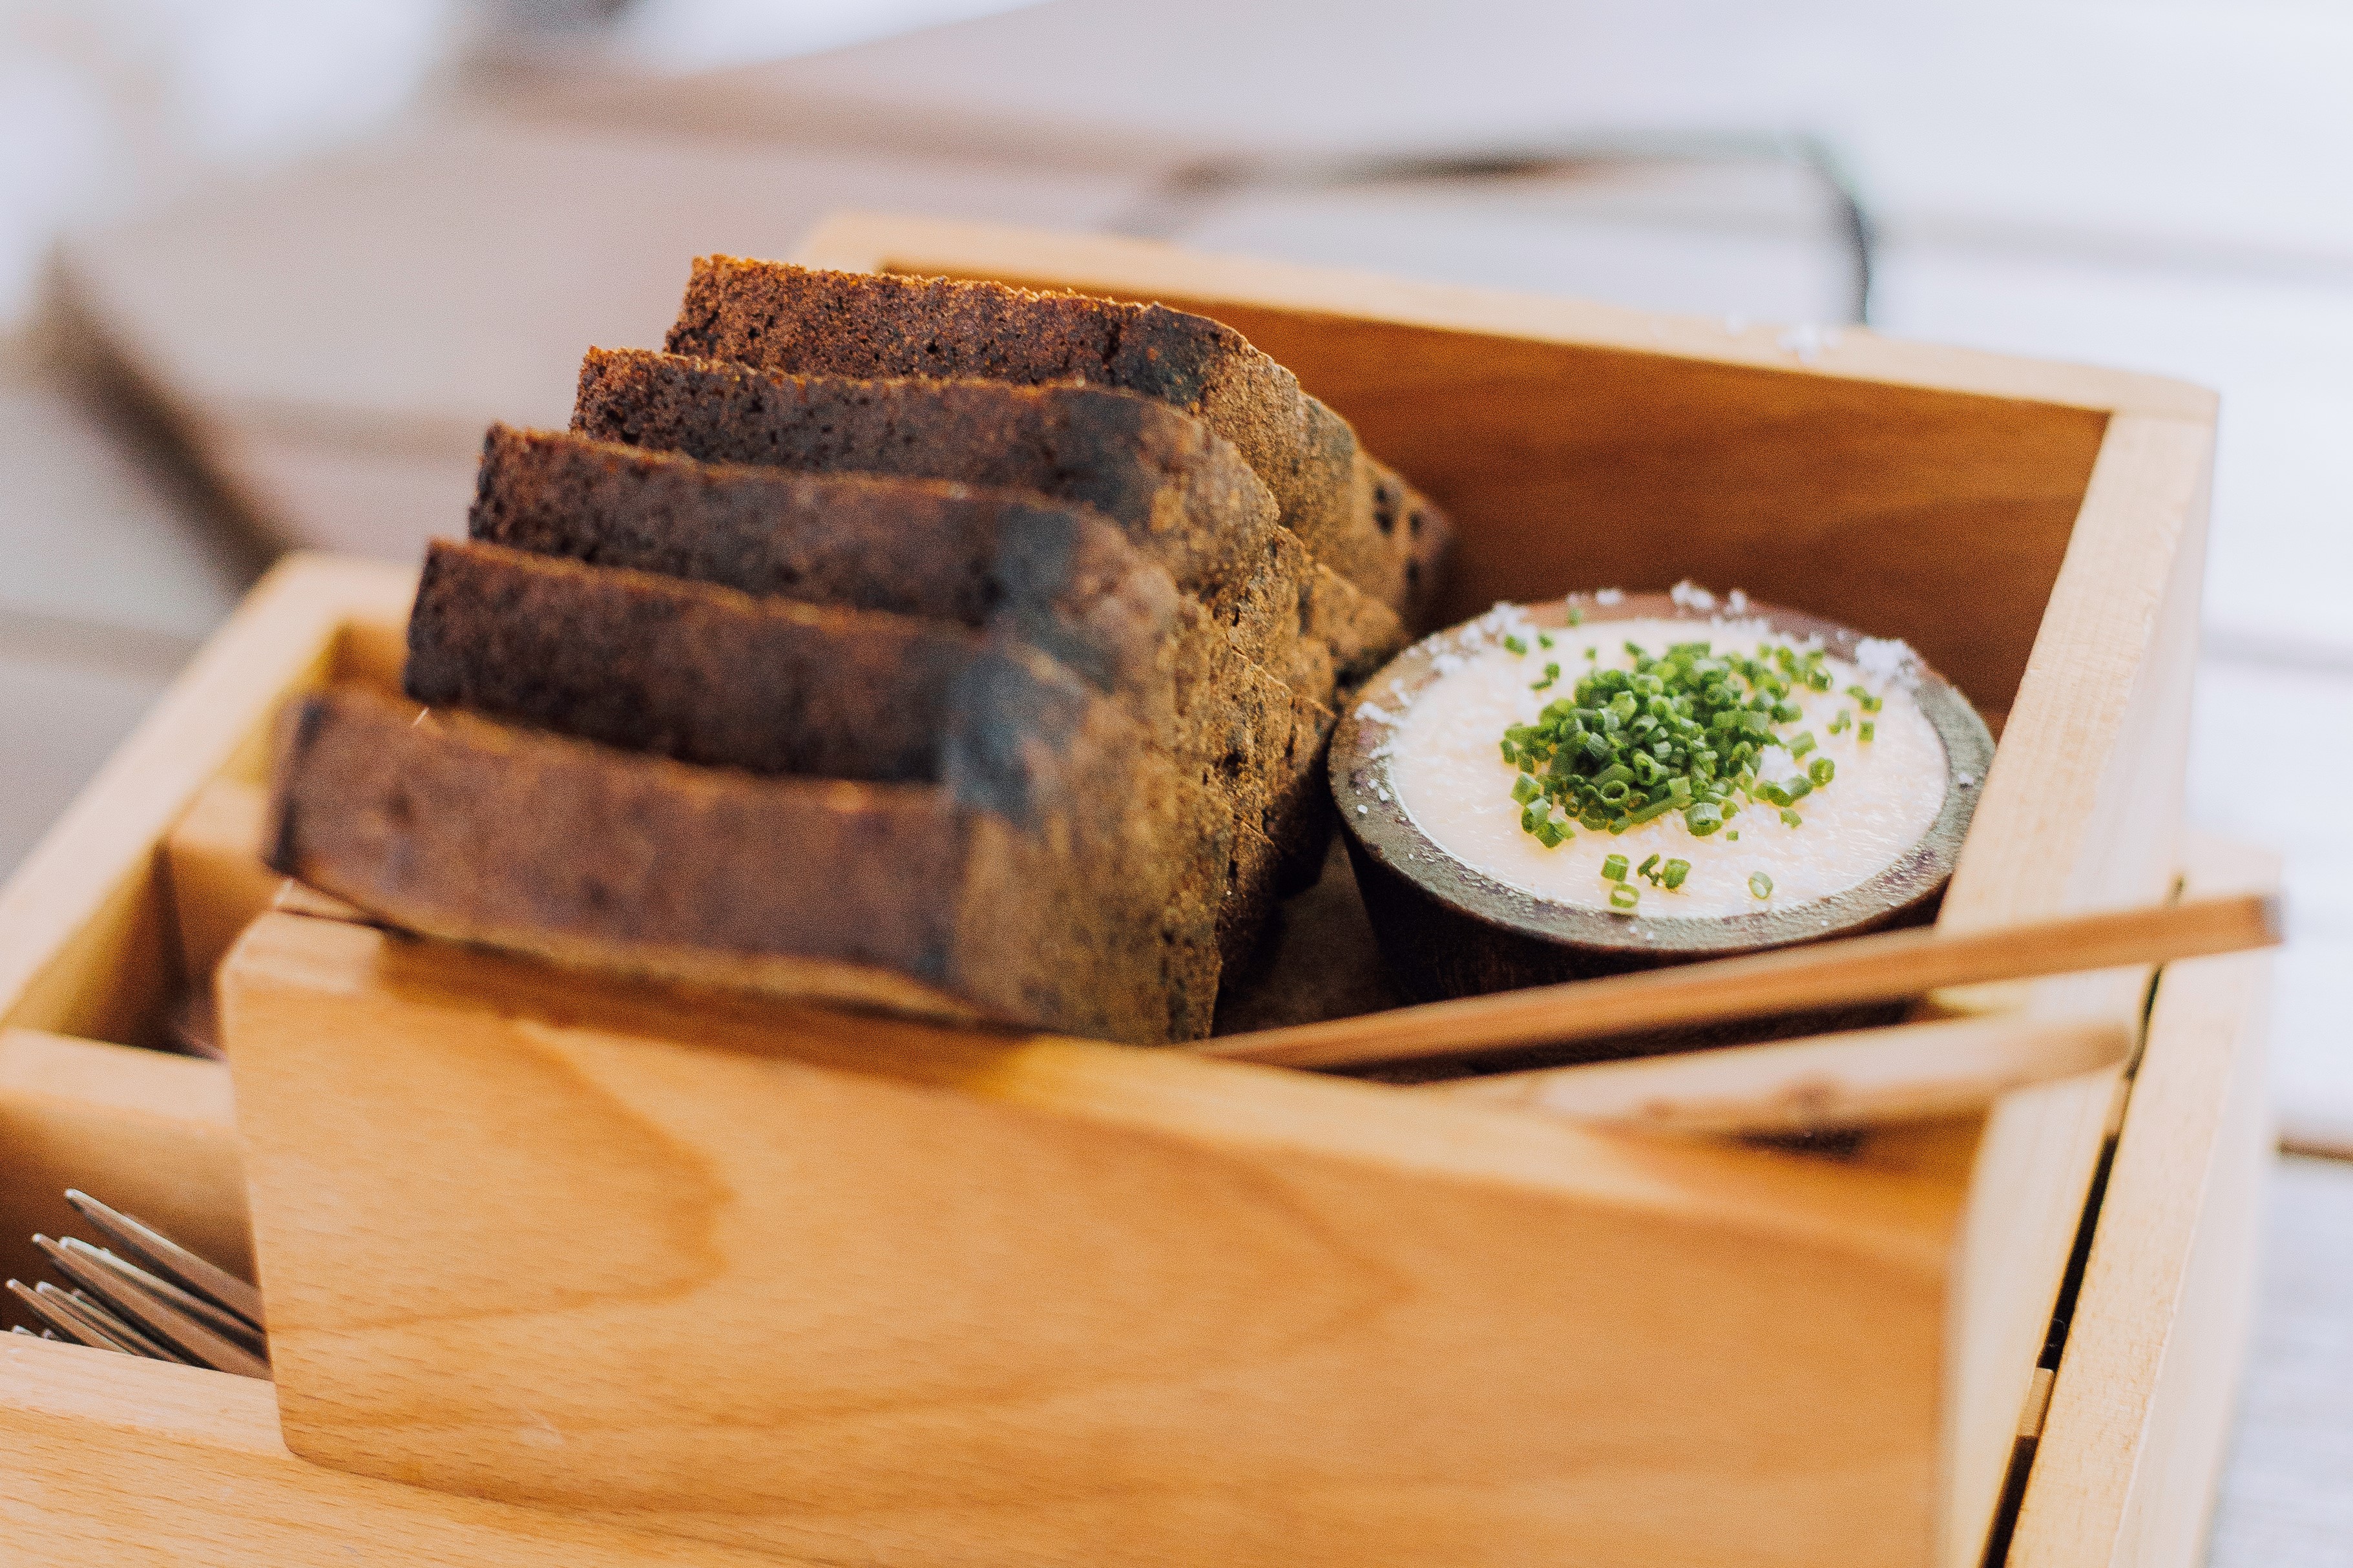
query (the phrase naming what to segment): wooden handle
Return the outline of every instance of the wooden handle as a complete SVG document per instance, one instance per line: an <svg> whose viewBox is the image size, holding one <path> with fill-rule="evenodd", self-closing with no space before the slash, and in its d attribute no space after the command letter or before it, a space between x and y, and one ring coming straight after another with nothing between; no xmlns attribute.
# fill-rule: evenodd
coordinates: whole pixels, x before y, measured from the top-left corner
<svg viewBox="0 0 2353 1568"><path fill-rule="evenodd" d="M1431 1059L1797 1011L1810 1007L1901 999L1944 987L2143 964L2274 945L2280 940L2277 902L2271 895L2249 894L2104 912L1953 934L1921 928L1589 981L1448 1001L1203 1041L1187 1048L1222 1058L1303 1068L1339 1068L1409 1059Z"/></svg>
<svg viewBox="0 0 2353 1568"><path fill-rule="evenodd" d="M2012 1089L2110 1067L2124 1060L2132 1047L2133 1032L2123 1020L1997 1015L1825 1035L1803 1039L1482 1077L1420 1086L1411 1090L1499 1101L1589 1123L1650 1131L1716 1134L1791 1133L1954 1114L1981 1109Z"/></svg>

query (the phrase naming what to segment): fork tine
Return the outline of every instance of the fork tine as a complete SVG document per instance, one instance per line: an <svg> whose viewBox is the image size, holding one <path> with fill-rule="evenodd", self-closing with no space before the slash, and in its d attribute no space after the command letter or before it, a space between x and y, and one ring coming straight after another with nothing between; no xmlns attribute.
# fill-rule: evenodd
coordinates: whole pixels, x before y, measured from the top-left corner
<svg viewBox="0 0 2353 1568"><path fill-rule="evenodd" d="M46 1296L24 1286L20 1280L7 1279L5 1289L50 1330L62 1331L69 1342L133 1355L140 1354L126 1345L116 1342L95 1325L84 1321L62 1301L62 1296Z"/></svg>
<svg viewBox="0 0 2353 1568"><path fill-rule="evenodd" d="M70 1205L113 1243L151 1269L247 1321L256 1331L267 1329L262 1300L257 1289L176 1244L148 1226L79 1191L69 1189L64 1195Z"/></svg>
<svg viewBox="0 0 2353 1568"><path fill-rule="evenodd" d="M59 1243L65 1249L121 1277L131 1285L165 1302L220 1334L266 1358L265 1341L260 1331L239 1317L103 1249L69 1237Z"/></svg>
<svg viewBox="0 0 2353 1568"><path fill-rule="evenodd" d="M82 1290L57 1293L111 1337L125 1342L127 1347L152 1359L185 1363L185 1357L133 1328ZM55 1291L55 1287L42 1281L35 1289L44 1293Z"/></svg>
<svg viewBox="0 0 2353 1568"><path fill-rule="evenodd" d="M268 1364L159 1298L151 1295L127 1279L69 1250L44 1235L32 1239L55 1268L132 1324L199 1365L264 1380L269 1376Z"/></svg>

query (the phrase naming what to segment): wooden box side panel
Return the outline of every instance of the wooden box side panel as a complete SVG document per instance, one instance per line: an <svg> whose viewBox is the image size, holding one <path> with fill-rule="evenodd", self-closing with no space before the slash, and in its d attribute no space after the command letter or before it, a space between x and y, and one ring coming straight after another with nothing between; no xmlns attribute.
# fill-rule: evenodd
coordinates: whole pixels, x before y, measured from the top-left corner
<svg viewBox="0 0 2353 1568"><path fill-rule="evenodd" d="M402 942L357 926L273 913L246 933L223 974L288 1441L313 1461L459 1491L577 1510L713 1540L908 1563L1920 1563L1934 1509L1945 1250L1957 1194L1951 1184L1734 1149L1605 1139L1517 1115L1423 1103L1387 1089L1070 1041L1009 1046L810 1010L730 1024L722 1010L613 1003L530 965Z"/></svg>
<svg viewBox="0 0 2353 1568"><path fill-rule="evenodd" d="M272 570L0 890L0 1025L126 1043L154 1041L168 998L185 983L158 851L163 839L205 784L225 773L261 776L270 721L283 695L324 673L339 650L341 626L351 617L397 624L414 587L414 573L370 563L296 556Z"/></svg>
<svg viewBox="0 0 2353 1568"><path fill-rule="evenodd" d="M2266 953L2171 964L2161 977L2069 1331L2010 1548L2010 1563L2023 1568L2189 1568L2200 1558L2252 1310L2263 1186L2274 1143L2263 1071L2272 960ZM2198 891L2221 891L2248 881L2249 851L2211 844L2192 847L2189 883Z"/></svg>
<svg viewBox="0 0 2353 1568"><path fill-rule="evenodd" d="M1939 919L1949 926L1979 926L2082 909L2154 903L2171 896L2179 873L2181 803L2213 433L2210 423L2122 413L2115 418L2010 722ZM1959 1568L1977 1563L1994 1513L2043 1341L2116 1100L2114 1073L2038 1087L2006 1097L1989 1119L1978 1153L1956 1279L1950 1444L1952 1491L1942 1561ZM2030 1005L2138 1019L2147 973L2116 972L2040 984Z"/></svg>
<svg viewBox="0 0 2353 1568"><path fill-rule="evenodd" d="M1371 449L1426 489L1457 519L1460 541L1443 616L1459 619L1493 603L1612 585L1661 590L1687 576L1908 640L1990 713L2009 709L2035 635L2036 615L2055 581L2116 397L2211 410L2196 389L1855 336L1810 366L1772 346L1734 343L1719 327L1546 299L1218 258L1134 242L913 220L849 217L820 228L797 257L815 265L974 277L1153 300L1217 317L1241 331L1355 424Z"/></svg>

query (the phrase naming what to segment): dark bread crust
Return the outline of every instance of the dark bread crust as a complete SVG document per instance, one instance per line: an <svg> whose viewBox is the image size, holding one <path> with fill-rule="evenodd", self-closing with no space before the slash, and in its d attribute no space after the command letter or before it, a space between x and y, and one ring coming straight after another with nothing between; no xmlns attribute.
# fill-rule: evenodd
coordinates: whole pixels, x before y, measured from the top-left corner
<svg viewBox="0 0 2353 1568"><path fill-rule="evenodd" d="M1007 592L994 572L1000 533L1045 498L930 480L704 463L673 453L494 424L486 435L469 523L470 538L529 551L724 584L743 591L983 626ZM1105 523L1090 546L1128 552Z"/></svg>
<svg viewBox="0 0 2353 1568"><path fill-rule="evenodd" d="M1405 641L1403 623L1344 582L1321 574L1299 540L1274 520L1273 501L1231 446L1187 416L1133 394L1079 386L1028 387L978 381L871 381L768 374L743 367L636 351L590 351L584 363L572 428L588 438L679 453L706 461L832 473L885 474L1034 491L1098 512L1229 628L1246 656L1321 700L1340 665L1368 670ZM1378 620L1391 627L1375 652L1354 643L1336 659L1329 630L1310 615L1343 599L1355 606L1343 619L1350 632Z"/></svg>
<svg viewBox="0 0 2353 1568"><path fill-rule="evenodd" d="M426 705L464 708L609 744L710 765L873 781L938 779L952 721L977 710L967 676L983 653L982 634L946 623L754 596L728 587L476 543L433 542L410 621L406 693ZM1171 589L1149 653L1132 650L1117 698L1221 819L1195 828L1204 844L1240 830L1233 878L1213 891L1221 950L1230 963L1246 962L1306 852L1320 853L1329 830L1314 763L1333 716L1234 654L1229 638ZM997 730L1063 722L1015 693L1001 677L991 689ZM1130 620L1116 629L1129 638L1147 630Z"/></svg>
<svg viewBox="0 0 2353 1568"><path fill-rule="evenodd" d="M950 621L973 628L1005 626L1106 689L1143 689L1174 612L1175 585L1092 510L1030 492L862 474L814 474L744 465L722 465L576 436L493 426L486 437L470 526L475 541L735 588L749 594Z"/></svg>
<svg viewBox="0 0 2353 1568"><path fill-rule="evenodd" d="M1033 490L1094 508L1192 591L1247 576L1279 525L1272 498L1236 451L1195 420L1134 394L1080 386L1035 388L977 381L883 380L769 374L740 365L630 350L591 350L584 360L572 428L594 438L681 453L708 461L762 465L822 472L879 473Z"/></svg>
<svg viewBox="0 0 2353 1568"><path fill-rule="evenodd" d="M1426 609L1451 533L1441 513L1365 458L1348 423L1302 389L1293 374L1220 321L1162 306L1030 290L988 281L832 271L715 255L697 259L666 347L673 353L734 361L776 373L859 377L969 377L1031 385L1072 382L1131 391L1185 410L1232 443L1277 499L1281 518L1323 563L1411 620Z"/></svg>
<svg viewBox="0 0 2353 1568"><path fill-rule="evenodd" d="M408 626L407 695L432 707L461 706L633 750L763 773L805 773L858 780L921 782L938 778L949 700L982 647L981 635L955 624L749 595L733 589L478 543L431 542Z"/></svg>
<svg viewBox="0 0 2353 1568"><path fill-rule="evenodd" d="M1211 910L1166 870L1167 837L1188 829L1183 792L1123 741L1123 719L1082 697L1060 747L1030 737L1014 756L964 758L944 784L867 784L702 768L448 711L426 713L359 689L340 688L300 699L283 719L270 858L274 868L411 930L607 968L1149 1043L1205 1034L1219 971Z"/></svg>
<svg viewBox="0 0 2353 1568"><path fill-rule="evenodd" d="M697 768L452 713L424 714L361 689L337 688L299 700L284 720L270 858L273 868L407 928L465 940L506 942L512 933L544 932L584 943L665 945L737 955L779 952L892 969L932 984L944 984L954 930L952 903L901 896L905 887L954 885L968 855L967 827L938 785L849 785Z"/></svg>

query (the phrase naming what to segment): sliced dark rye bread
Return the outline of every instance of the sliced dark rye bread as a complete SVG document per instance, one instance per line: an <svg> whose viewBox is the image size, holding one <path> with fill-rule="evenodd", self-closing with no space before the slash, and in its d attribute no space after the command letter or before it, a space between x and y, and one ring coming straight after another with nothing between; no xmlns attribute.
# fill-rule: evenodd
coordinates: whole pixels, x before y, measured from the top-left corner
<svg viewBox="0 0 2353 1568"><path fill-rule="evenodd" d="M1105 689L1140 688L1163 655L1159 645L1177 592L1166 573L1131 548L1121 532L1089 509L1030 492L868 474L807 473L769 467L704 463L682 455L595 440L569 432L524 431L495 424L486 435L469 528L472 539L522 550L722 584L750 594L949 621L975 629L1003 624Z"/></svg>
<svg viewBox="0 0 2353 1568"><path fill-rule="evenodd" d="M1282 892L1313 880L1329 829L1328 797L1318 783L1321 745L1335 721L1331 705L1279 683L1237 650L1229 636L1089 508L1037 494L932 481L714 464L579 437L493 426L487 438L470 526L476 540L717 584L749 593L911 614L1010 631L1124 700L1182 762L1279 847ZM1345 605L1374 615L1373 637L1391 623L1385 611L1343 588Z"/></svg>
<svg viewBox="0 0 2353 1568"><path fill-rule="evenodd" d="M1403 645L1404 626L1392 613L1314 563L1296 537L1276 521L1272 500L1234 448L1188 416L1134 394L1080 386L1029 387L972 380L860 380L772 374L740 366L636 351L593 351L584 362L572 428L590 438L681 453L708 461L820 471L878 473L1037 491L1092 508L1232 630L1244 653L1303 691L1322 699L1326 668L1338 680L1360 679Z"/></svg>
<svg viewBox="0 0 2353 1568"><path fill-rule="evenodd" d="M607 743L711 765L867 780L923 781L939 778L952 707L985 647L981 634L953 623L754 596L725 586L476 543L432 542L410 620L406 693L424 704L463 707ZM1326 842L1315 762L1331 717L1240 658L1196 605L1168 591L1152 661L1132 660L1127 685L1111 692L1242 834L1218 907L1221 950L1236 963L1251 954L1279 897L1293 889L1302 854Z"/></svg>
<svg viewBox="0 0 2353 1568"><path fill-rule="evenodd" d="M1129 390L1185 410L1232 442L1274 495L1286 523L1319 560L1417 625L1435 589L1451 533L1444 516L1390 471L1369 460L1345 420L1301 388L1295 376L1232 329L1204 315L1072 293L1044 293L989 281L811 269L783 263L715 256L697 259L666 346L670 352L787 374L877 377L975 377L1031 385L1073 382Z"/></svg>
<svg viewBox="0 0 2353 1568"><path fill-rule="evenodd" d="M1184 792L1134 743L1124 717L1100 700L1077 701L1060 747L1027 739L1015 753L962 752L942 784L863 784L703 768L450 711L427 712L357 688L334 688L297 700L284 715L269 858L275 868L406 930L538 954L562 963L955 1017L976 1017L1142 1044L1206 1033L1219 970L1210 911L1171 873L1166 841L1186 832Z"/></svg>
<svg viewBox="0 0 2353 1568"><path fill-rule="evenodd" d="M579 737L705 764L871 781L927 782L940 777L950 700L984 647L982 635L955 623L744 595L729 589L476 543L431 542L408 625L405 688L417 701L516 718Z"/></svg>

